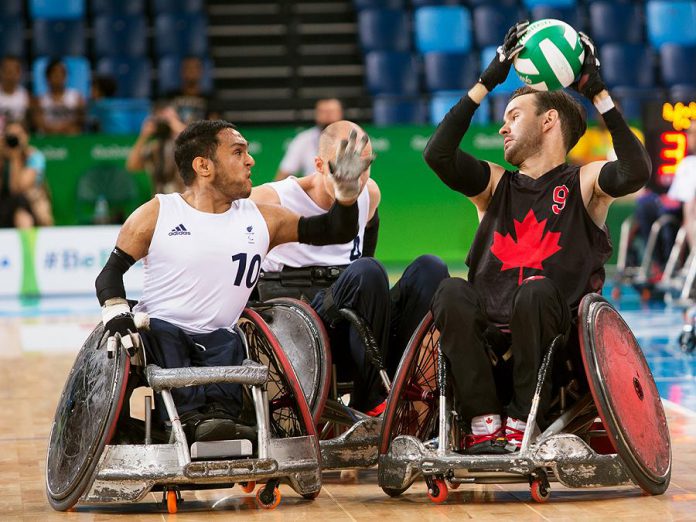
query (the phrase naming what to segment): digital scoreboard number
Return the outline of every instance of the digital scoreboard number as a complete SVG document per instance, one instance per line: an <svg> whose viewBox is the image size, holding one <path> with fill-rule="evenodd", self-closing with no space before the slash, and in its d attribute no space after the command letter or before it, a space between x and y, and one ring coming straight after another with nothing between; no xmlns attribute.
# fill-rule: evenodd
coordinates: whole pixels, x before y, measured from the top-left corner
<svg viewBox="0 0 696 522"><path fill-rule="evenodd" d="M692 125L696 125L696 101L684 103L654 102L645 105L643 112L643 118L646 147L651 158L653 166L653 174L652 185L666 189L671 185L677 166L688 153L686 131Z"/></svg>

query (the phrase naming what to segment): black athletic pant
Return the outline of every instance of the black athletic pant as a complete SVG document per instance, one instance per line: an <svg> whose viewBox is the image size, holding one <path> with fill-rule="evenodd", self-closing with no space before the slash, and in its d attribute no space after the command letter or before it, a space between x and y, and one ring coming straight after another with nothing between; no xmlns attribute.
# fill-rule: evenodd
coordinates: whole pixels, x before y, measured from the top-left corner
<svg viewBox="0 0 696 522"><path fill-rule="evenodd" d="M366 356L364 344L357 333L347 320L338 317L337 312L339 308L350 308L359 314L371 329L383 356L389 373L393 375L392 365L395 369L410 336L426 312L439 283L448 276L446 264L434 256L421 256L408 266L402 277L390 292L387 274L383 266L375 258L361 258L352 263L329 288L319 292L312 301L312 306L318 313L326 325L330 340L333 360L336 366L339 380L354 380L354 388L351 397L351 407L361 411L368 411L382 402L387 397L377 370ZM332 304L325 299L327 292L331 292Z"/></svg>
<svg viewBox="0 0 696 522"><path fill-rule="evenodd" d="M451 374L459 412L467 419L483 414L503 413L503 407L507 405L507 415L526 421L536 386L538 370L545 352L556 335L563 334L565 342L571 329L571 315L569 307L555 284L548 278L525 280L515 293L511 304L510 333L506 334L488 322L485 309L472 284L460 278L451 278L442 282L433 298L432 308L435 324L441 332L441 347L450 364ZM548 375L542 393L539 411L541 421L551 398L552 378ZM512 359L506 363L501 359L511 346ZM493 366L491 352L499 359Z"/></svg>
<svg viewBox="0 0 696 522"><path fill-rule="evenodd" d="M142 333L148 364L155 364L163 368L234 366L241 365L245 357L244 346L238 334L223 328L204 334L188 334L178 327L163 320L150 318L150 330ZM172 389L172 396L180 414L197 409L208 404L219 404L229 415L236 416L240 413L242 405L242 386L234 383L219 383L215 384L177 388ZM160 421L169 420L160 393L156 395L158 417Z"/></svg>

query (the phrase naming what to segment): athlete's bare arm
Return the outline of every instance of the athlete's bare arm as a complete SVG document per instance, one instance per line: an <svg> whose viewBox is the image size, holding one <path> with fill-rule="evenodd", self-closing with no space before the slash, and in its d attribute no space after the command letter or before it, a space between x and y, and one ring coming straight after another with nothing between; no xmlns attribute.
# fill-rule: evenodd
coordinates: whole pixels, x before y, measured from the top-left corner
<svg viewBox="0 0 696 522"><path fill-rule="evenodd" d="M299 215L277 204L262 203L257 201L258 208L267 224L270 239L269 250L283 243L298 241L298 231ZM254 195L252 190L252 196Z"/></svg>
<svg viewBox="0 0 696 522"><path fill-rule="evenodd" d="M128 254L136 261L147 255L154 232L157 221L159 210L159 201L156 197L149 201L138 208L129 216L121 228L116 244L116 246Z"/></svg>
<svg viewBox="0 0 696 522"><path fill-rule="evenodd" d="M367 188L369 195L370 204L368 216L368 221L373 217L380 203L381 199L381 192L376 182L370 178L367 182Z"/></svg>

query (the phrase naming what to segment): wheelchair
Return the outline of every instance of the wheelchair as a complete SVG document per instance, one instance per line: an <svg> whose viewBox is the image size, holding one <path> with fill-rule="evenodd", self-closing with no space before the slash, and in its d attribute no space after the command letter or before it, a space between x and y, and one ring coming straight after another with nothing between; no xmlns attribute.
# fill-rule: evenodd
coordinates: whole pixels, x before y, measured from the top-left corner
<svg viewBox="0 0 696 522"><path fill-rule="evenodd" d="M49 503L55 510L67 510L76 505L104 505L139 502L149 491L161 491L164 505L169 513L175 513L183 500L181 490L232 488L237 482L245 493L251 493L257 482L263 482L256 492L256 503L263 508L275 508L281 500L278 484L285 481L304 498L314 499L321 490L320 456L314 423L295 372L274 334L258 313L246 308L235 328L243 340L247 356L242 366L220 367L197 367L165 369L147 363L143 349L131 355L107 342L102 323L98 325L85 342L77 356L60 398L52 425L48 447L45 483ZM239 440L188 443L171 394L173 388L219 382L244 384L242 419L256 425L257 441ZM130 395L139 386L148 386L162 397L171 425L168 436L155 441L151 417L151 396L145 396L145 420L138 420L130 414Z"/></svg>
<svg viewBox="0 0 696 522"><path fill-rule="evenodd" d="M373 467L377 462L377 444L381 430L381 418L368 416L344 404L340 396L351 391L352 383L338 383L332 365L330 346L327 333L320 317L305 301L288 297L277 297L254 305L254 309L262 316L280 342L299 379L315 423L321 430L318 434L320 440L321 466L324 471ZM389 390L390 382L375 340L368 326L353 310L343 309L339 312L355 327L362 339L370 363L378 368L383 385Z"/></svg>
<svg viewBox="0 0 696 522"><path fill-rule="evenodd" d="M662 494L669 485L671 473L671 449L667 421L654 380L640 348L629 328L610 303L597 294L587 294L580 304L578 320L579 342L587 385L580 385L577 379L560 389L551 424L540 433L536 422L541 390L562 336L554 339L544 356L538 375L535 394L524 437L519 452L500 455L468 455L463 452L463 429L450 399L447 360L441 356L438 332L429 313L414 333L401 361L385 411L379 448L378 482L384 492L391 496L401 495L421 475L426 481L429 498L436 503L446 501L449 489L455 489L464 483L529 483L532 498L539 503L550 499L550 482L556 481L567 487L578 488L636 484L649 494Z"/></svg>

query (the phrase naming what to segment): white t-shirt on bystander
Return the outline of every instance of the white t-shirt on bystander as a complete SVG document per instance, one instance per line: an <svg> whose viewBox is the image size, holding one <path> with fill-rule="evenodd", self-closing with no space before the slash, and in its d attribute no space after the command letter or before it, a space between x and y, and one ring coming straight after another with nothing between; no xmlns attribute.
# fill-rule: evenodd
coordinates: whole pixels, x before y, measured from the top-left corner
<svg viewBox="0 0 696 522"><path fill-rule="evenodd" d="M690 201L696 197L696 155L690 155L683 158L677 167L673 181L668 192L668 196L672 199L684 202Z"/></svg>

